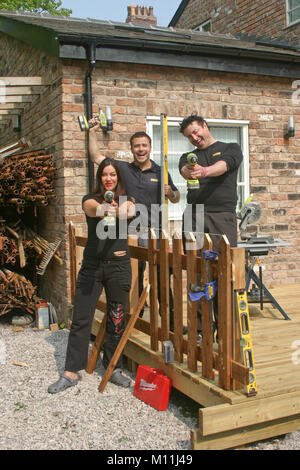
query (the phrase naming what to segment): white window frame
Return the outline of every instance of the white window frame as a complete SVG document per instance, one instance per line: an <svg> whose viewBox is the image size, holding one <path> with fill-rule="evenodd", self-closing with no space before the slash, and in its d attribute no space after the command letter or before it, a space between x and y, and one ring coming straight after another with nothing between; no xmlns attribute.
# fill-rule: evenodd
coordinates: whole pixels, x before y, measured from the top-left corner
<svg viewBox="0 0 300 470"><path fill-rule="evenodd" d="M290 21L290 14L291 12L297 10L295 9L300 9L300 4L294 8L292 9L290 9L290 0L286 0L286 22L287 26L291 26L296 24L300 22L300 19L298 19L294 21Z"/></svg>
<svg viewBox="0 0 300 470"><path fill-rule="evenodd" d="M251 121L241 120L211 119L206 119L206 121L210 126L219 127L236 127L241 129L241 146L243 154L244 178L244 182L242 183L238 182L238 186L244 186L244 191L245 201L249 196L250 194L249 187L249 123ZM148 135L150 136L153 143L153 125L160 125L161 120L160 116L146 116L146 127ZM168 117L168 126L177 126L179 131L179 123L184 119L181 117ZM171 220L181 220L182 214L177 213L175 217L169 219ZM153 150L151 154L151 159L155 160L154 159Z"/></svg>
<svg viewBox="0 0 300 470"><path fill-rule="evenodd" d="M208 20L200 24L192 30L196 31L207 32L212 32L212 22L211 19ZM211 30L209 31L207 31L202 28L208 24L210 24L211 26Z"/></svg>

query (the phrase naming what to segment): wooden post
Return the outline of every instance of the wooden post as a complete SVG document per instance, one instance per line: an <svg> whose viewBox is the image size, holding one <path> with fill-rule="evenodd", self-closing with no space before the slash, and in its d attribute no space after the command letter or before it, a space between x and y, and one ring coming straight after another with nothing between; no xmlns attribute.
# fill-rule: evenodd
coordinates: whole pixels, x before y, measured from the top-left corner
<svg viewBox="0 0 300 470"><path fill-rule="evenodd" d="M231 248L232 268L232 298L235 289L245 289L246 280L245 267L245 248ZM232 303L232 325L233 329L232 338L232 355L234 360L241 363L240 338L239 327L237 317L236 315L235 302L233 298ZM244 385L236 380L232 379L232 390L239 390L244 388Z"/></svg>
<svg viewBox="0 0 300 470"><path fill-rule="evenodd" d="M128 299L127 310L129 312L130 316L135 310L136 309L139 296L138 279L138 260L134 258L131 258L131 262L132 278L131 287ZM128 245L131 246L138 246L138 239L137 237L133 235L129 235L128 238Z"/></svg>
<svg viewBox="0 0 300 470"><path fill-rule="evenodd" d="M158 351L159 347L158 334L158 299L157 276L157 241L156 237L155 230L151 229L149 232L148 253L149 272L150 294L150 331L151 349L154 351Z"/></svg>
<svg viewBox="0 0 300 470"><path fill-rule="evenodd" d="M231 390L231 369L232 349L231 345L232 329L232 315L231 292L231 266L230 245L226 236L223 236L220 241L218 247L218 330L219 365L219 385L226 390Z"/></svg>
<svg viewBox="0 0 300 470"><path fill-rule="evenodd" d="M169 328L170 324L169 319L169 312L170 308L169 303L169 259L168 255L169 251L169 242L167 232L163 230L160 236L160 248L159 252L160 274L160 309L161 319L162 341L169 339Z"/></svg>
<svg viewBox="0 0 300 470"><path fill-rule="evenodd" d="M213 339L212 326L211 322L212 320L210 314L213 308L213 300L209 301L202 297L201 302L201 312L202 334L202 376L208 379L213 379ZM207 265L210 273L211 271L210 260L201 259L201 278L203 286L208 282L208 278ZM205 234L203 247L201 251L201 256L204 250L212 250L212 243L211 239L208 234ZM212 282L211 273L210 275L210 282Z"/></svg>
<svg viewBox="0 0 300 470"><path fill-rule="evenodd" d="M187 272L187 314L188 336L187 359L187 365L189 369L193 371L197 371L197 339L198 335L197 328L197 310L198 302L192 302L189 298L188 294L190 291L190 283L197 284L197 262L196 239L193 233L187 233L187 240L190 248L192 243L192 249L187 250L186 259L187 264L186 268Z"/></svg>
<svg viewBox="0 0 300 470"><path fill-rule="evenodd" d="M174 356L175 360L179 362L183 362L183 337L182 333L183 329L183 294L182 271L182 255L183 251L182 246L182 239L178 235L174 234L172 243L173 249L173 293L174 315L174 346L175 352Z"/></svg>

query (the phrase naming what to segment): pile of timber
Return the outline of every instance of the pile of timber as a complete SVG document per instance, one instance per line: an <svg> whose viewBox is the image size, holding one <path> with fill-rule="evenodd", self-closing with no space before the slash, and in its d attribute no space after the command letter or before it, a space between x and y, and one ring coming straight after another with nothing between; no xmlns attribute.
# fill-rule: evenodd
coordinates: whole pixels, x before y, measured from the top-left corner
<svg viewBox="0 0 300 470"><path fill-rule="evenodd" d="M49 200L55 198L54 183L54 178L57 170L53 164L53 155L44 155L40 151L32 152L15 155L6 158L0 166L0 205L13 205L17 208L17 212L21 215L24 211L24 205L28 202L41 206L48 206Z"/></svg>
<svg viewBox="0 0 300 470"><path fill-rule="evenodd" d="M31 229L22 224L21 220L13 224L7 224L3 219L0 223L0 265L12 265L19 264L20 268L23 268L27 265L37 267L48 253L51 245L47 240L37 234ZM60 253L57 251L52 255L62 266L63 262Z"/></svg>
<svg viewBox="0 0 300 470"><path fill-rule="evenodd" d="M8 313L14 309L20 309L26 311L31 314L34 315L37 304L39 300L36 293L38 287L34 287L29 280L27 280L24 276L6 269L0 270L0 316Z"/></svg>

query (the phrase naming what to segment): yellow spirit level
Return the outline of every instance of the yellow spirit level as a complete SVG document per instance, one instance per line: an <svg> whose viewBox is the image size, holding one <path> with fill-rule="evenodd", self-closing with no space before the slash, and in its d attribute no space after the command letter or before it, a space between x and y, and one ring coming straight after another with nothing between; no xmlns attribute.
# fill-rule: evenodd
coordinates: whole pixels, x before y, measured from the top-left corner
<svg viewBox="0 0 300 470"><path fill-rule="evenodd" d="M249 368L249 383L246 387L248 396L253 396L257 394L257 385L253 351L252 340L250 328L250 322L248 304L247 293L245 289L240 290L235 290L235 301L237 318L239 327L240 337L240 346L242 361L245 366Z"/></svg>

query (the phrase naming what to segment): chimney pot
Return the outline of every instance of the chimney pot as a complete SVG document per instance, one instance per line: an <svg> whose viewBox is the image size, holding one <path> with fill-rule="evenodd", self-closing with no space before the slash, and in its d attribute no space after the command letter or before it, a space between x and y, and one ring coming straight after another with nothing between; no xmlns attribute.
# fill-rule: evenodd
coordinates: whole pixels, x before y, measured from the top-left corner
<svg viewBox="0 0 300 470"><path fill-rule="evenodd" d="M128 13L127 20L126 18L126 23L130 23L142 25L151 25L156 26L157 24L157 19L153 14L153 7L148 8L144 6L139 6L132 5L127 7Z"/></svg>

